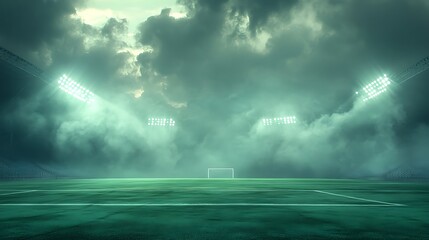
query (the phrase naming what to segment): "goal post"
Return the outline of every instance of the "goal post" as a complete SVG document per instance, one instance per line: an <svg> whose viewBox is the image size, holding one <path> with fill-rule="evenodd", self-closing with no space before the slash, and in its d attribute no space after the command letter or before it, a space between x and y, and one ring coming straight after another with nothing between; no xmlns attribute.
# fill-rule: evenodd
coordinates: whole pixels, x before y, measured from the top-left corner
<svg viewBox="0 0 429 240"><path fill-rule="evenodd" d="M207 177L208 179L221 178L229 178L234 179L235 177L234 168L208 168L207 173Z"/></svg>

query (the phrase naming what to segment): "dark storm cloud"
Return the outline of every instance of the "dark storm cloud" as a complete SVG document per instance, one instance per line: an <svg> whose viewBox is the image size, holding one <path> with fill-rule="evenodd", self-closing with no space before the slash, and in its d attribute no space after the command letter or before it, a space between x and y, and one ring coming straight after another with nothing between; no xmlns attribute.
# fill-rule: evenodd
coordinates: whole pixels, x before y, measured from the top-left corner
<svg viewBox="0 0 429 240"><path fill-rule="evenodd" d="M117 36L122 34L127 33L127 27L126 23L127 23L126 19L124 19L118 20L114 18L110 18L106 24L103 27L101 31L103 35L113 38Z"/></svg>
<svg viewBox="0 0 429 240"><path fill-rule="evenodd" d="M336 31L338 35L347 36L350 40L357 39L356 44L362 46L367 52L367 58L372 60L368 63L373 64L372 68L387 69L391 75L400 72L406 67L429 55L429 47L427 43L429 39L429 33L425 23L429 21L427 1L333 1L338 9L332 12L330 4L323 9L319 15L327 28ZM427 72L396 88L397 103L403 105L407 120L396 126L396 130L399 135L399 142L408 135L414 133L413 129L417 128L422 124L427 125L429 121L425 102L426 94L418 89L429 89L428 77ZM360 64L369 69L372 66ZM362 67L357 67L363 71Z"/></svg>
<svg viewBox="0 0 429 240"><path fill-rule="evenodd" d="M19 34L5 31L0 39L3 43L22 52L43 65L52 81L60 74L67 72L101 97L94 106L81 105L57 91L54 84L29 95L19 95L3 105L2 110L10 114L2 118L2 147L6 156L69 165L86 173L99 176L204 177L208 167L234 167L238 177L364 177L379 176L395 167L407 164L428 169L427 154L428 111L426 106L427 72L399 86L394 86L388 94L366 104L354 92L383 73L391 75L429 54L428 40L429 32L425 27L429 5L424 1L252 1L239 0L211 1L178 1L187 8L187 17L176 19L170 16L172 10L165 9L140 24L137 37L138 45L149 49L140 54L135 63L130 53L121 49L131 47L123 39L129 31L127 19L110 19L100 28L87 25L70 16L74 11L76 2L46 2L63 10L45 16L57 22L42 25L35 38L15 43L13 39L26 34L28 29L18 27ZM299 124L269 129L260 124L261 118L296 114ZM147 117L165 117L174 116L177 126L171 129L158 129L147 127ZM21 16L13 2L8 2L9 14ZM130 93L137 88L145 90L140 98L134 98ZM141 77L131 69L136 63L140 69Z"/></svg>
<svg viewBox="0 0 429 240"><path fill-rule="evenodd" d="M64 37L68 30L69 24L67 21L67 17L75 12L74 4L79 5L81 1L11 1L7 0L0 2L0 45L5 48L29 60L39 67L46 67L45 60L41 60L40 55L43 55L44 50L47 46L52 47L54 42L59 39ZM41 89L41 84L34 81L25 81L30 77L2 64L2 79L15 79L8 81L2 81L2 103L7 102L12 100L16 100L16 96L28 96Z"/></svg>
<svg viewBox="0 0 429 240"><path fill-rule="evenodd" d="M131 54L125 51L119 52L119 50L128 46L122 39L127 33L127 20L109 19L102 28L92 27L71 16L80 5L80 1L3 1L1 11L7 12L6 16L16 21L16 26L10 23L1 28L1 42L2 46L32 61L36 65L44 67L46 77L44 82L14 70L7 63L2 63L2 88L10 92L9 97L2 102L1 134L2 156L14 160L23 160L47 164L58 163L70 165L74 168L81 168L81 172L92 174L114 172L119 176L126 176L127 168L141 174L139 166L149 169L155 157L146 140L138 137L143 133L136 131L141 125L128 123L122 126L115 121L130 121L125 114L121 120L110 116L118 114L120 107L111 107L106 103L97 110L88 111L56 89L55 80L65 72L85 86L93 90L100 96L114 102L127 96L127 92L135 88L136 77L128 73ZM123 166L125 171L115 171L114 166Z"/></svg>
<svg viewBox="0 0 429 240"><path fill-rule="evenodd" d="M429 39L429 32L427 31L426 23L429 19L427 14L428 4L424 1L375 1L365 0L363 1L332 1L333 4L325 6L319 15L326 26L340 33L355 36L359 42L367 47L374 52L374 55L385 56L385 58L394 58L403 59L416 54L427 54L428 47L426 43Z"/></svg>
<svg viewBox="0 0 429 240"><path fill-rule="evenodd" d="M290 0L288 1L278 0L260 1L244 0L236 0L231 2L231 14L238 14L248 16L249 20L249 30L254 33L261 27L265 25L270 17L279 13L283 13L289 11L292 7L298 3L298 0Z"/></svg>
<svg viewBox="0 0 429 240"><path fill-rule="evenodd" d="M422 26L426 18L427 4L423 1L400 2L396 1L384 1L278 2L265 5L257 2L233 1L226 2L186 1L186 5L195 11L187 19L175 19L167 15L168 11L153 17L141 25L140 43L153 47L153 52L142 54L139 59L142 67L161 74L167 79L168 87L164 92L169 96L187 102L188 106L182 113L187 116L189 126L183 134L202 143L194 146L194 158L207 160L206 165L228 165L250 170L245 174L267 176L275 169L283 169L282 174L321 176L352 176L377 175L389 168L401 164L402 152L408 147L398 144L397 130L403 127L407 113L402 107L400 98L414 99L407 94L390 98L384 102L376 102L374 108L364 108L353 95L355 90L385 72L393 74L407 64L411 64L429 52L426 44L428 31ZM294 130L276 131L270 134L258 130L255 124L263 116L295 114L305 123ZM270 36L263 51L255 51L247 42L257 41L258 34L266 31ZM210 16L216 20L209 23L199 20L198 8L205 17ZM411 129L426 123L419 121ZM417 111L428 112L421 106ZM383 108L382 104L389 104L389 108ZM198 28L204 30L196 35ZM330 114L339 110L340 114ZM244 22L245 28L239 25Z"/></svg>
<svg viewBox="0 0 429 240"><path fill-rule="evenodd" d="M35 50L45 44L50 44L56 39L60 37L67 29L67 17L71 14L75 13L75 7L83 1L67 0L57 1L53 0L37 1L15 0L6 0L0 2L0 42L5 43L12 44L16 50L23 52L30 50Z"/></svg>
<svg viewBox="0 0 429 240"><path fill-rule="evenodd" d="M141 25L140 30L139 41L144 45L148 45L153 46L155 52L151 54L152 58L140 58L151 61L155 68L163 74L173 73L171 72L179 71L182 65L188 63L183 60L190 61L194 59L200 59L207 55L211 54L212 46L212 40L216 40L216 35L220 32L224 19L224 15L223 11L216 11L217 8L213 9L209 8L206 4L199 4L194 8L195 14L191 19L182 19L176 20L169 15L169 9L164 9L159 16L150 17L145 23Z"/></svg>

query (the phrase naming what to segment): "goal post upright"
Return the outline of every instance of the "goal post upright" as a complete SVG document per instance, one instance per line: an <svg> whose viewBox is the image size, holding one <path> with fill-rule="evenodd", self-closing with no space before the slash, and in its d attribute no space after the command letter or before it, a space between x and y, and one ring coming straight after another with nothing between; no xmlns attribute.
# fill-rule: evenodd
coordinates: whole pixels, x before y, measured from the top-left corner
<svg viewBox="0 0 429 240"><path fill-rule="evenodd" d="M218 171L227 170L231 172L231 176L230 178L234 179L235 177L235 175L234 168L208 168L207 173L207 179L210 179L210 172L213 170Z"/></svg>

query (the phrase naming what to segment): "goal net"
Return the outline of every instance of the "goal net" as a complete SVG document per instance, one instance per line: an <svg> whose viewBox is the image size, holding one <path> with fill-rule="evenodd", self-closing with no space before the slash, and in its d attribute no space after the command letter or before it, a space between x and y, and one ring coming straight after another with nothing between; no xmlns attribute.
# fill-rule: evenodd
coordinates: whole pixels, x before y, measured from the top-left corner
<svg viewBox="0 0 429 240"><path fill-rule="evenodd" d="M216 179L220 178L224 178L231 179L235 178L234 173L234 168L208 168L207 173L207 177L208 179L212 179L216 178Z"/></svg>

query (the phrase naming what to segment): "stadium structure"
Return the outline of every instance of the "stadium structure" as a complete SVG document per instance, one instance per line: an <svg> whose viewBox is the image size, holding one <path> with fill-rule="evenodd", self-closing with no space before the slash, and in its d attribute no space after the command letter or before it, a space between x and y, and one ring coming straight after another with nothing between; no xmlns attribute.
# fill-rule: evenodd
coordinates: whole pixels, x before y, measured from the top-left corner
<svg viewBox="0 0 429 240"><path fill-rule="evenodd" d="M375 179L287 179L240 178L240 168L228 166L212 166L202 169L203 178L187 179L182 178L170 179L128 178L118 179L85 179L89 176L64 175L61 167L45 166L26 159L15 159L13 154L8 154L7 144L0 146L0 212L1 239L226 239L427 239L428 207L427 195L429 191L427 182L419 182L428 174L408 166L397 166ZM44 71L9 51L0 47L0 71L8 78L13 79L19 83L11 86L6 85L0 89L0 102L6 105L17 96L26 96L45 87ZM361 95L365 103L388 90L389 85L398 85L428 68L429 57L404 72L390 78L385 76L365 86ZM56 80L59 88L79 101L90 103L96 99L94 94L68 76ZM279 116L260 120L264 126L291 125L298 123L295 116ZM175 119L163 117L149 117L146 126L154 129L175 127ZM8 129L0 129L3 138L8 138ZM7 108L0 104L1 115L7 114ZM9 139L0 139L5 143Z"/></svg>
<svg viewBox="0 0 429 240"><path fill-rule="evenodd" d="M26 96L30 94L36 90L42 88L41 80L43 79L43 71L29 62L7 50L1 47L0 48L0 70L6 79L13 79L16 84L10 85L3 84L3 85L0 89L0 102L5 103L15 98L19 95L22 96Z"/></svg>
<svg viewBox="0 0 429 240"><path fill-rule="evenodd" d="M4 48L0 47L0 71L8 78L14 79L17 84L3 86L0 90L0 99L4 104L18 96L26 96L37 90L41 90L45 85L51 83L46 78L44 71L21 57ZM368 101L387 91L388 87L393 83L399 85L429 68L429 57L425 57L416 63L407 68L403 71L389 77L385 75L371 82L362 88L363 94L356 92L356 94L362 95L363 101ZM66 176L57 169L53 170L46 166L40 166L29 161L25 161L19 162L9 156L4 156L0 154L0 178L11 178L52 177L61 177ZM61 90L79 100L88 103L95 101L95 94L74 80L70 76L64 75L57 80L58 86ZM416 169L404 166L397 166L388 171L383 175L378 177L391 179L395 177L399 179L408 179L410 175L412 179L421 178L425 178L426 175ZM292 125L297 123L297 117L292 115L290 116L280 116L272 118L264 118L260 120L263 126ZM176 127L176 121L170 117L149 117L146 124L150 127ZM20 88L14 86L25 86ZM2 132L7 132L4 128ZM0 111L5 111L1 108Z"/></svg>
<svg viewBox="0 0 429 240"><path fill-rule="evenodd" d="M3 105L0 105L0 114L6 116L8 109L4 108L10 101L19 97L25 97L30 95L36 90L40 90L45 86L44 73L42 70L24 59L1 47L0 48L0 70L5 78L14 80L15 84L11 85L3 84L0 90L0 101ZM45 167L31 161L25 161L21 159L15 159L13 155L6 153L10 152L9 139L13 133L11 133L9 129L4 129L3 125L0 130L3 134L2 142L7 143L0 146L1 151L0 154L0 179L16 179L39 178L54 178L63 177L65 176L53 169L49 169L49 167Z"/></svg>

